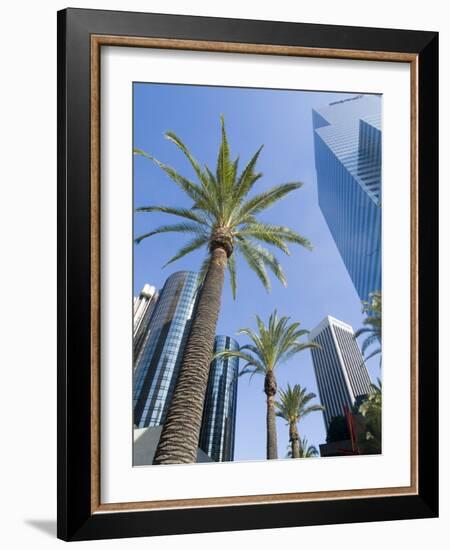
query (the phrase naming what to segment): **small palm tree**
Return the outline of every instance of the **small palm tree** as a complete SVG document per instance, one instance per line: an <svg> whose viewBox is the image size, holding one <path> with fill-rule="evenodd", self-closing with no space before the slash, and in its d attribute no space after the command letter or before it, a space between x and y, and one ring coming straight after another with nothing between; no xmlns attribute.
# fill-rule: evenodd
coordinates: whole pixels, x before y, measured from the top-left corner
<svg viewBox="0 0 450 550"><path fill-rule="evenodd" d="M312 399L316 398L315 393L307 393L306 389L297 384L292 387L288 384L286 390L279 390L280 401L275 402L275 405L278 410L276 416L284 419L289 427L289 439L292 449L292 458L301 458L301 448L300 439L297 425L302 418L313 412L323 410L322 405L308 405Z"/></svg>
<svg viewBox="0 0 450 550"><path fill-rule="evenodd" d="M355 334L356 339L363 334L367 335L362 344L361 350L364 356L365 356L367 349L375 343L380 345L368 355L364 358L367 360L376 355L381 354L382 319L382 293L378 291L370 294L370 300L363 303L363 313L366 313L366 317L363 322L365 326L359 329Z"/></svg>
<svg viewBox="0 0 450 550"><path fill-rule="evenodd" d="M317 344L302 342L301 338L310 332L306 330L300 330L300 322L291 322L288 316L279 317L275 310L270 316L267 328L260 317L256 316L258 332L250 328L242 328L238 333L247 335L252 342L241 347L239 351L227 351L221 352L216 356L237 356L246 362L239 375L250 374L252 378L256 374L264 375L264 391L266 395L267 410L266 419L267 441L266 455L268 459L278 459L275 406L275 397L277 393L277 385L275 371L284 362L298 353L306 349L318 347Z"/></svg>
<svg viewBox="0 0 450 550"><path fill-rule="evenodd" d="M300 439L300 445L299 458L309 458L314 457L319 455L317 448L313 445L309 445L308 438L304 437ZM292 451L292 447L290 443L288 446L288 451L285 458L293 458Z"/></svg>
<svg viewBox="0 0 450 550"><path fill-rule="evenodd" d="M310 242L294 230L284 226L269 224L258 221L258 215L287 195L301 187L299 182L281 184L249 197L254 185L263 175L255 170L262 146L253 156L242 172L238 174L238 159L231 159L223 117L221 121L221 141L215 174L206 165L202 167L194 158L180 138L170 131L166 133L167 139L176 145L186 157L195 173L196 181L189 179L142 150L134 149L135 154L149 159L162 169L185 194L192 204L189 208L149 205L137 209L141 212L160 212L180 218L182 222L161 226L137 238L136 243L154 235L172 232L194 236L167 263L173 262L196 250L204 248L207 252L201 271L202 284L198 296L195 315L187 342L175 390L154 458L154 464L195 462L208 376L221 301L225 272L228 267L233 297L236 293L235 252L239 252L267 290L271 287L267 269L285 286L286 278L277 258L262 243L275 247L289 255L289 242L311 250Z"/></svg>
<svg viewBox="0 0 450 550"><path fill-rule="evenodd" d="M320 455L317 449L314 445L309 445L306 437L303 437L300 441L300 458L309 458Z"/></svg>

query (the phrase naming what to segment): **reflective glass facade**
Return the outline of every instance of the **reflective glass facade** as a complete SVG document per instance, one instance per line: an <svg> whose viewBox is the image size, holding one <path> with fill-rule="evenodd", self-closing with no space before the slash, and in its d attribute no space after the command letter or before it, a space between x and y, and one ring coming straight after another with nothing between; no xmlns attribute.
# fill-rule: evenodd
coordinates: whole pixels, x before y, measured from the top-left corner
<svg viewBox="0 0 450 550"><path fill-rule="evenodd" d="M171 400L181 364L184 349L189 332L198 289L198 274L191 272L176 272L168 278L161 292L150 320L143 344L135 362L133 393L134 421L137 428L164 424L168 408Z"/></svg>
<svg viewBox="0 0 450 550"><path fill-rule="evenodd" d="M232 461L234 457L235 431L236 417L237 391L239 360L236 356L228 358L214 360L211 364L205 401L199 447L210 456L212 460L219 462L226 461ZM227 336L215 336L214 352L229 350L235 351L239 349L238 343L233 339Z"/></svg>
<svg viewBox="0 0 450 550"><path fill-rule="evenodd" d="M323 413L326 429L334 416L344 415L344 406L351 408L359 396L367 395L371 389L371 381L362 355L356 340L351 326L329 316L320 323L315 329L310 332L309 339L319 344L321 348L311 349L313 364L321 402L325 409Z"/></svg>
<svg viewBox="0 0 450 550"><path fill-rule="evenodd" d="M367 300L370 292L381 289L381 96L371 95L360 95L352 98L331 103L323 108L313 110L314 143L319 205L355 288L361 300Z"/></svg>

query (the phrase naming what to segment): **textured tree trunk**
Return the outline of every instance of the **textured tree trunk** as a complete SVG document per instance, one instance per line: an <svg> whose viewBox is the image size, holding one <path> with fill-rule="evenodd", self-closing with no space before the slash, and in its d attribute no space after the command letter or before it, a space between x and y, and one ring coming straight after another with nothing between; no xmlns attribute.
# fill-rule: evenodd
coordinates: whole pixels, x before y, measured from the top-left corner
<svg viewBox="0 0 450 550"><path fill-rule="evenodd" d="M295 423L290 423L289 429L290 439L292 451L292 458L300 458L300 447L299 436L297 427Z"/></svg>
<svg viewBox="0 0 450 550"><path fill-rule="evenodd" d="M209 266L199 297L189 337L187 341L180 371L172 400L154 458L154 464L168 464L191 463L196 462L199 437L204 403L218 317L220 309L221 297L227 260L227 252L219 247L212 250Z"/></svg>
<svg viewBox="0 0 450 550"><path fill-rule="evenodd" d="M275 404L275 396L277 392L277 385L275 377L272 371L269 371L265 377L264 390L267 397L267 415L266 419L267 427L267 459L278 459L277 448L277 436L276 427Z"/></svg>

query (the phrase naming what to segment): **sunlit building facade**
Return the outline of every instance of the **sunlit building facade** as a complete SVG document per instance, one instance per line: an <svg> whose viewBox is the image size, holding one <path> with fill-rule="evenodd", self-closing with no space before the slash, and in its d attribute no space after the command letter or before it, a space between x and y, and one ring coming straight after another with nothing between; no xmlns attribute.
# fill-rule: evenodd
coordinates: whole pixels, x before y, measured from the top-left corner
<svg viewBox="0 0 450 550"><path fill-rule="evenodd" d="M234 455L238 377L239 359L235 357L215 359L211 364L205 401L199 447L215 462L233 461ZM215 337L214 353L229 350L235 351L239 349L238 343L230 337L221 335Z"/></svg>
<svg viewBox="0 0 450 550"><path fill-rule="evenodd" d="M382 149L381 134L381 95L359 95L351 98L333 102L322 108L313 110L313 129L319 205L354 286L361 300L367 300L370 292L381 290L381 153Z"/></svg>
<svg viewBox="0 0 450 550"><path fill-rule="evenodd" d="M160 425L164 423L169 405L171 401L181 365L182 358L185 346L190 329L198 290L198 275L193 272L182 271L175 273L168 278L160 294L146 331L145 337L135 363L133 391L134 423L137 428Z"/></svg>
<svg viewBox="0 0 450 550"><path fill-rule="evenodd" d="M326 429L327 429L333 417L343 415L345 407L351 409L357 399L369 394L371 390L371 382L365 362L354 335L353 327L328 315L309 335L309 341L319 344L319 348L311 348L312 359L321 403L324 407L323 415Z"/></svg>
<svg viewBox="0 0 450 550"><path fill-rule="evenodd" d="M146 283L138 296L134 298L133 311L133 358L136 359L142 347L146 335L148 331L149 323L157 301L159 294L156 288Z"/></svg>

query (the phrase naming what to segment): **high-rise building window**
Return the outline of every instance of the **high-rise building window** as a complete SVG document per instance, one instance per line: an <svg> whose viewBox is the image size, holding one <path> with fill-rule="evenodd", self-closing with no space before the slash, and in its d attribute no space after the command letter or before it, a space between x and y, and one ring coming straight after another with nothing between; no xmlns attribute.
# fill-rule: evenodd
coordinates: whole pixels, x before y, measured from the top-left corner
<svg viewBox="0 0 450 550"><path fill-rule="evenodd" d="M239 360L237 357L217 358L211 364L205 401L199 447L215 461L232 461L234 457L237 391ZM215 337L214 352L229 350L235 351L239 349L238 343L230 337L221 335Z"/></svg>

